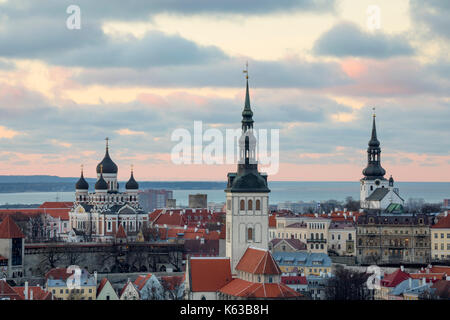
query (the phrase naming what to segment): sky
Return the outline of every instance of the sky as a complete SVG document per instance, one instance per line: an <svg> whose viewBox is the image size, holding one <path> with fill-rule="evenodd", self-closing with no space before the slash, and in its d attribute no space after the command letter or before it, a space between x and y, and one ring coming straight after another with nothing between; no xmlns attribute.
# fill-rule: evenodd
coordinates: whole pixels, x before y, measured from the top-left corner
<svg viewBox="0 0 450 320"><path fill-rule="evenodd" d="M269 180L300 181L358 181L367 160L366 149L370 137L373 108L376 108L377 129L382 151L382 167L398 181L450 181L450 19L450 2L438 0L278 0L233 0L221 1L199 0L99 1L81 0L0 0L0 175L42 174L77 177L83 164L85 177L95 177L95 165L104 157L105 137L109 137L110 155L119 167L119 179L127 180L132 164L136 180L225 180L228 172L235 170L235 164L175 164L170 157L176 142L171 139L174 130L181 128L193 133L194 121L202 121L204 130L212 128L222 131L239 128L245 96L245 76L242 71L248 61L250 94L256 129L279 130L279 171L269 176ZM80 8L80 29L67 28L67 22L75 13L67 8L74 3Z"/></svg>

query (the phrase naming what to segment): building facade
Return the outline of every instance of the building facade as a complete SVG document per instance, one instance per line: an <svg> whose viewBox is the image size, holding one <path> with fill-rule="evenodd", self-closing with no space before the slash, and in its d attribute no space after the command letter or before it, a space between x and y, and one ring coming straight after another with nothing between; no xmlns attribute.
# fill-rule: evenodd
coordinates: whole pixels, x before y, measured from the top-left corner
<svg viewBox="0 0 450 320"><path fill-rule="evenodd" d="M118 167L110 157L109 152L108 141L106 147L106 152L104 158L97 166L97 180L94 192L89 192L89 186L84 178L82 170L81 176L76 185L76 193L74 205L69 214L71 228L83 233L85 236L85 241L100 242L112 242L119 228L119 224L123 226L129 240L134 241L138 233L141 229L148 221L148 215L140 206L138 200L138 192L139 186L134 177L132 169L130 178L125 187L126 192L120 192L117 179Z"/></svg>
<svg viewBox="0 0 450 320"><path fill-rule="evenodd" d="M433 261L450 261L450 216L446 213L445 216L439 219L437 223L431 227L431 257Z"/></svg>
<svg viewBox="0 0 450 320"><path fill-rule="evenodd" d="M431 246L430 231L431 217L425 214L393 213L381 212L377 210L369 210L366 214L359 216L357 221L356 244L357 262L364 264L396 264L400 263L421 264L429 263L431 258Z"/></svg>

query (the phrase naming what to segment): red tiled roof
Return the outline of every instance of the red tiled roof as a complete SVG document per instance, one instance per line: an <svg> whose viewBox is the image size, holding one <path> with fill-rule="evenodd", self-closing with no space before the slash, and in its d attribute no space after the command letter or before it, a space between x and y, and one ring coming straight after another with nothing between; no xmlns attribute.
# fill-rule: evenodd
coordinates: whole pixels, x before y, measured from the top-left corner
<svg viewBox="0 0 450 320"><path fill-rule="evenodd" d="M241 258L236 267L236 270L247 272L255 274L272 274L277 275L282 273L279 267L268 250L265 250L252 247L248 247L244 254Z"/></svg>
<svg viewBox="0 0 450 320"><path fill-rule="evenodd" d="M148 273L150 274L145 275L141 275L137 277L138 278L134 281L134 285L136 286L138 290L142 290L142 289L150 278L152 277L152 274Z"/></svg>
<svg viewBox="0 0 450 320"><path fill-rule="evenodd" d="M431 268L427 268L423 270L419 271L422 273L444 273L450 276L450 266L432 266Z"/></svg>
<svg viewBox="0 0 450 320"><path fill-rule="evenodd" d="M446 216L448 217L444 217L440 218L436 224L431 227L433 228L437 228L450 229L450 215Z"/></svg>
<svg viewBox="0 0 450 320"><path fill-rule="evenodd" d="M12 300L23 300L23 298L4 280L0 280L0 298L8 298Z"/></svg>
<svg viewBox="0 0 450 320"><path fill-rule="evenodd" d="M191 291L196 292L216 292L232 280L230 262L230 258L196 258L192 257L189 261L189 271L190 275Z"/></svg>
<svg viewBox="0 0 450 320"><path fill-rule="evenodd" d="M240 279L235 279L219 290L219 292L233 296L237 297L256 298L290 298L301 297L302 295L289 287L282 283L255 283Z"/></svg>
<svg viewBox="0 0 450 320"><path fill-rule="evenodd" d="M307 280L305 276L282 276L281 278L281 282L287 285L290 284L295 284L308 285Z"/></svg>
<svg viewBox="0 0 450 320"><path fill-rule="evenodd" d="M25 238L25 237L21 230L10 216L7 216L2 222L0 225L0 238L4 239L21 238Z"/></svg>
<svg viewBox="0 0 450 320"><path fill-rule="evenodd" d="M395 287L403 281L409 279L410 277L411 276L407 273L400 270L402 269L397 269L397 270L390 274L386 275L385 276L381 281L381 285L385 287Z"/></svg>
<svg viewBox="0 0 450 320"><path fill-rule="evenodd" d="M41 208L59 208L57 209L65 208L69 208L69 209L73 206L73 202L51 202L47 201L49 202L45 202L38 207Z"/></svg>
<svg viewBox="0 0 450 320"><path fill-rule="evenodd" d="M29 286L28 289L28 300L31 300L31 291L33 295L33 300L53 300L52 297L52 293L48 291L45 291L42 287L34 286ZM12 287L12 289L23 299L21 300L25 300L25 294L24 296L25 287Z"/></svg>
<svg viewBox="0 0 450 320"><path fill-rule="evenodd" d="M46 281L49 279L60 279L64 281L66 281L68 277L70 277L73 273L74 275L75 270L72 270L72 272L67 272L68 268L53 268L46 273L45 276ZM88 274L87 270L83 269L81 271L83 276L87 276Z"/></svg>
<svg viewBox="0 0 450 320"><path fill-rule="evenodd" d="M117 232L115 236L117 238L125 238L126 240L127 236L124 229L122 224L120 224Z"/></svg>
<svg viewBox="0 0 450 320"><path fill-rule="evenodd" d="M445 273L411 273L410 276L413 279L421 279L425 278L427 281L427 282L431 281L434 282L438 280L446 278L445 277Z"/></svg>

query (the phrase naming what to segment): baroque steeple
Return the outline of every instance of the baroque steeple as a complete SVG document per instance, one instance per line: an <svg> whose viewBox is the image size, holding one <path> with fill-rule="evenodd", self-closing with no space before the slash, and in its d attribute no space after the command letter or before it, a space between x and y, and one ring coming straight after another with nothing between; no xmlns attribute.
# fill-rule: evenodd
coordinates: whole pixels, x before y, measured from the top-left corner
<svg viewBox="0 0 450 320"><path fill-rule="evenodd" d="M368 155L368 163L366 168L362 172L365 177L362 179L369 180L377 180L375 179L385 180L384 176L386 172L381 166L381 152L380 143L377 138L376 123L376 116L375 111L373 115L372 131L371 138L369 142L367 151Z"/></svg>
<svg viewBox="0 0 450 320"><path fill-rule="evenodd" d="M239 140L239 161L237 171L237 173L229 173L228 185L226 190L233 192L270 192L267 185L267 175L262 175L258 172L258 168L256 158L256 139L253 133L253 111L251 110L248 77L248 63L246 69L242 72L246 73L246 93L244 107L242 114L242 134Z"/></svg>

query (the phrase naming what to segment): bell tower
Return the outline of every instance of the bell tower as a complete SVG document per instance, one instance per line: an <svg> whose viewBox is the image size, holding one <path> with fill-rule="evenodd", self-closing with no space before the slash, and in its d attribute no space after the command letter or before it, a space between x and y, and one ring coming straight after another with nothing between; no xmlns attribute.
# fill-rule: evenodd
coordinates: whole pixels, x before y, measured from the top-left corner
<svg viewBox="0 0 450 320"><path fill-rule="evenodd" d="M249 246L257 247L263 249L268 249L268 241L269 237L268 230L269 196L270 191L267 184L267 175L259 172L256 159L256 139L253 133L253 113L250 106L249 88L248 81L248 66L244 72L246 75L246 95L244 109L242 113L242 132L239 142L239 159L236 173L228 173L228 181L226 191L226 256L230 258L232 271L233 273L237 264L244 253Z"/></svg>

